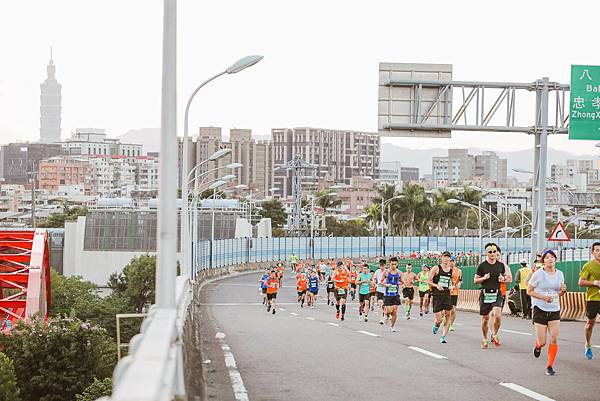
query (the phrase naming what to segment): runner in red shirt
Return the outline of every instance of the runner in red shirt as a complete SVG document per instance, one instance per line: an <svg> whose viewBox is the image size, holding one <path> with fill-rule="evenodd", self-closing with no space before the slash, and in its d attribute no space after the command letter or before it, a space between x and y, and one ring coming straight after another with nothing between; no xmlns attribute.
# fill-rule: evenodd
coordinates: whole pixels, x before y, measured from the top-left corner
<svg viewBox="0 0 600 401"><path fill-rule="evenodd" d="M272 314L276 314L276 307L275 303L279 286L279 279L277 278L277 274L275 270L271 270L269 278L267 282L267 313L272 309Z"/></svg>

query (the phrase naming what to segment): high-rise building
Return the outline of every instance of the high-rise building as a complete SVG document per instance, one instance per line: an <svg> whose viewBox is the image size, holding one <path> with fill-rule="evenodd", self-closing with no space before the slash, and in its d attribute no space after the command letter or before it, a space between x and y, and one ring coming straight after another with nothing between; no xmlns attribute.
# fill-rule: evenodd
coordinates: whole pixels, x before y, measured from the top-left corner
<svg viewBox="0 0 600 401"><path fill-rule="evenodd" d="M0 148L0 158L2 162L2 177L7 184L15 184L28 185L33 172L37 171L40 161L52 157L61 155L63 151L61 144L47 143L10 143Z"/></svg>
<svg viewBox="0 0 600 401"><path fill-rule="evenodd" d="M51 48L50 60L47 66L47 78L40 86L41 91L40 100L40 143L56 143L61 141L61 85L55 78L56 68L53 61Z"/></svg>
<svg viewBox="0 0 600 401"><path fill-rule="evenodd" d="M449 149L447 157L436 157L432 158L433 188L442 188L447 186L462 185L469 183L477 183L486 187L505 187L507 182L507 159L501 159L493 152L487 151L480 155L473 156L468 153L468 149Z"/></svg>
<svg viewBox="0 0 600 401"><path fill-rule="evenodd" d="M415 167L402 167L400 161L394 161L386 162L380 161L379 182L392 185L401 186L407 183L419 181L419 169Z"/></svg>
<svg viewBox="0 0 600 401"><path fill-rule="evenodd" d="M380 139L377 134L357 131L325 129L304 127L296 128L272 128L273 146L273 163L275 167L284 165L298 156L306 162L315 165L316 169L307 173L303 180L303 189L316 189L319 179L327 180L350 185L351 177L356 176L367 176L375 179L379 179ZM292 196L291 173L284 170L277 170L274 178L275 186L281 189L280 195L287 196Z"/></svg>

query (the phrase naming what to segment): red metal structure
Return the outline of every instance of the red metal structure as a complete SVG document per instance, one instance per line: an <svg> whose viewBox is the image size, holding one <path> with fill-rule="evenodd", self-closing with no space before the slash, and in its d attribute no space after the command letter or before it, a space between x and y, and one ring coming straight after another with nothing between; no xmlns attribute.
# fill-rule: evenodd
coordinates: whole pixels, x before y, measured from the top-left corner
<svg viewBox="0 0 600 401"><path fill-rule="evenodd" d="M49 246L48 233L45 229L29 230L22 230L0 231L0 332L9 332L19 320L27 320L32 316L38 314L46 319L50 306L51 292L50 281Z"/></svg>

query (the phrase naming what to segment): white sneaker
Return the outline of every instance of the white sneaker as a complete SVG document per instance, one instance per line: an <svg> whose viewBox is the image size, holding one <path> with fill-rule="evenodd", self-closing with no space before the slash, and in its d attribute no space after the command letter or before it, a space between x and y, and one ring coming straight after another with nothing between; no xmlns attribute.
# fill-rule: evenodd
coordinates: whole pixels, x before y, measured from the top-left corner
<svg viewBox="0 0 600 401"><path fill-rule="evenodd" d="M391 332L396 332L396 331L395 327L391 327Z"/></svg>
<svg viewBox="0 0 600 401"><path fill-rule="evenodd" d="M359 315L359 319L357 320L362 321L363 320L363 316L361 315Z"/></svg>
<svg viewBox="0 0 600 401"><path fill-rule="evenodd" d="M383 325L384 324L384 320L382 318L379 322L380 325Z"/></svg>
<svg viewBox="0 0 600 401"><path fill-rule="evenodd" d="M314 305L311 305L311 309L314 309L315 308Z"/></svg>

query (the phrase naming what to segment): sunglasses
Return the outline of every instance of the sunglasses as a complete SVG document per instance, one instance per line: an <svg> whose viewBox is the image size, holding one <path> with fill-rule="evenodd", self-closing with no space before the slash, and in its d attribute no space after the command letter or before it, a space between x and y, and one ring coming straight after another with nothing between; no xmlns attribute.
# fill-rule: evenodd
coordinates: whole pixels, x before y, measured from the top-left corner
<svg viewBox="0 0 600 401"><path fill-rule="evenodd" d="M493 251L487 251L488 254L493 254L498 252L495 250L491 250Z"/></svg>

